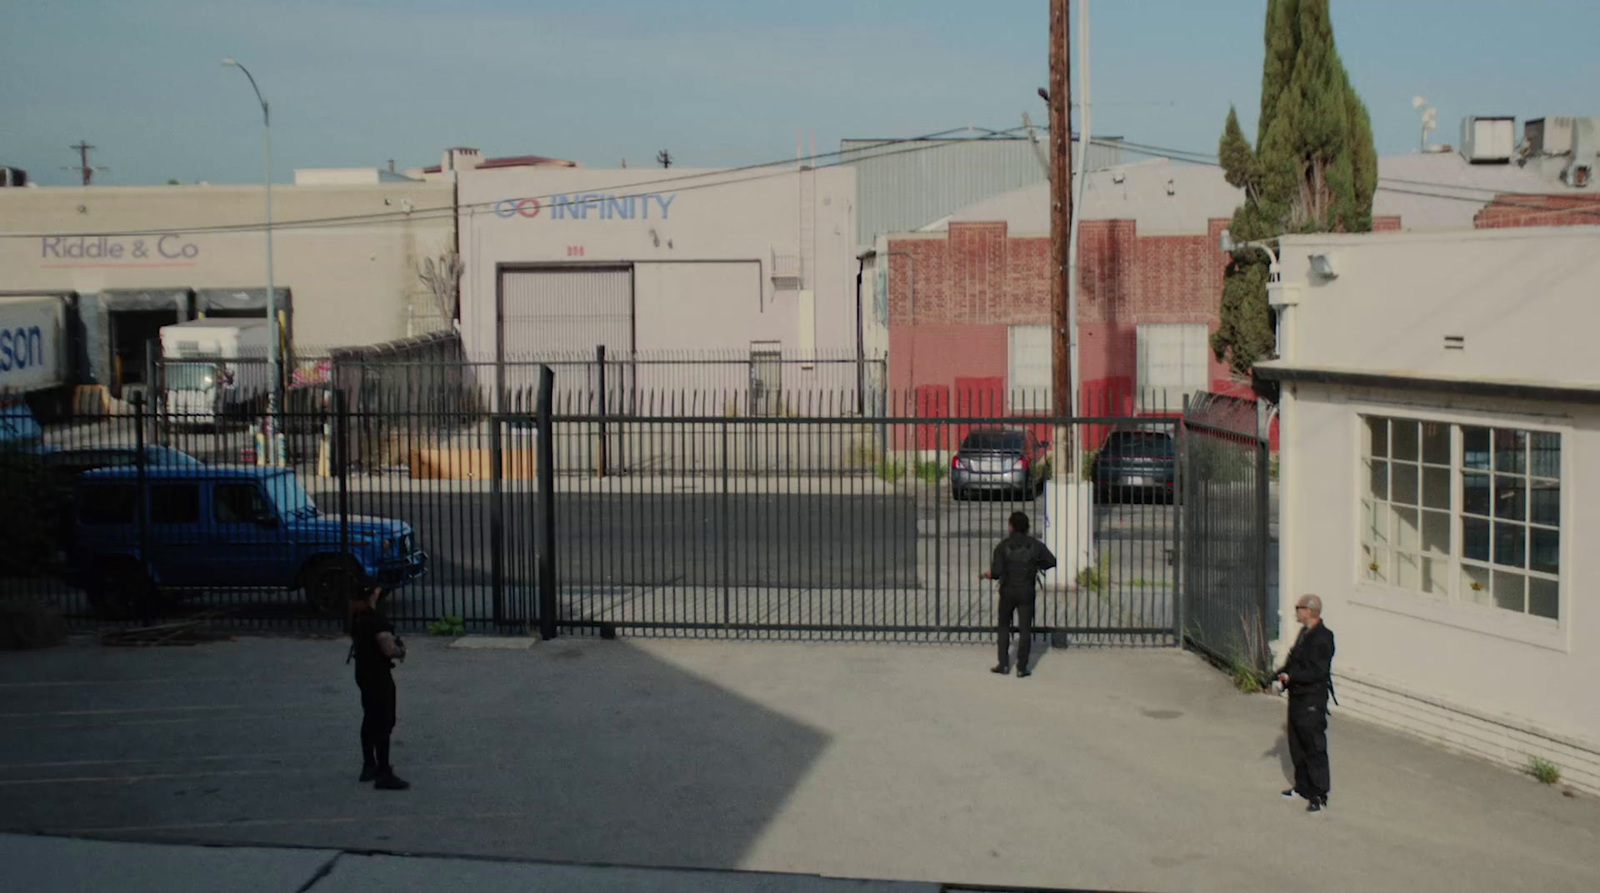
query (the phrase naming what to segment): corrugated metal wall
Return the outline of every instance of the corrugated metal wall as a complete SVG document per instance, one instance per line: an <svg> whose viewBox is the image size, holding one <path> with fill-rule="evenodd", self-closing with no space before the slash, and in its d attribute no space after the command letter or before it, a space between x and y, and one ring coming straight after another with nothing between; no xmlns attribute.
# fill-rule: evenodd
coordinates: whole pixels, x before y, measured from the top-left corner
<svg viewBox="0 0 1600 893"><path fill-rule="evenodd" d="M875 236L886 233L913 231L983 199L1046 180L1046 176L1030 139L1020 138L970 138L899 141L865 140L842 140L839 164L853 166L857 173L856 206L858 250L870 248ZM1121 149L1092 142L1086 166L1091 170L1122 164ZM1041 135L1042 146L1048 141Z"/></svg>

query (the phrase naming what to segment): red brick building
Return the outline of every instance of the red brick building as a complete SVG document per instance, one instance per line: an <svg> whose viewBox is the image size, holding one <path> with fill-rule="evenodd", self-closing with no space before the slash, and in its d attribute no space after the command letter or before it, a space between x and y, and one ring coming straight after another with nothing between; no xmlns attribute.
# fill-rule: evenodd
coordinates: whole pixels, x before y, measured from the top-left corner
<svg viewBox="0 0 1600 893"><path fill-rule="evenodd" d="M1228 255L1219 249L1220 236L1241 196L1212 168L1151 161L1092 173L1079 236L1080 415L1172 415L1181 410L1183 394L1201 390L1249 395L1252 389L1215 358L1208 341L1220 323L1220 299ZM880 242L877 262L885 265L890 390L899 402L890 409L926 417L1044 414L1050 411L1050 284L1047 192L1042 185L981 203L921 232L890 235ZM1411 182L1440 181L1438 195L1418 195L1417 188L1378 193L1376 231L1600 222L1600 198L1528 192L1495 195L1507 185L1548 189L1529 171L1468 165L1457 155L1384 158L1384 168ZM934 436L921 432L920 448L935 448Z"/></svg>

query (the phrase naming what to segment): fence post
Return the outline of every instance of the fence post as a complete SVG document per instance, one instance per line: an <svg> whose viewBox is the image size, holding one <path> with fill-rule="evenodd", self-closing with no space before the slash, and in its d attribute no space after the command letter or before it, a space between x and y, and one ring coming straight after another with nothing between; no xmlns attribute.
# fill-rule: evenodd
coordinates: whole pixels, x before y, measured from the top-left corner
<svg viewBox="0 0 1600 893"><path fill-rule="evenodd" d="M157 371L161 348L159 339L147 339L146 344L146 351L144 375L146 403L151 407L151 411L147 413L145 423L148 427L145 433L145 439L147 443L159 442L156 433L156 421L162 401L156 387Z"/></svg>
<svg viewBox="0 0 1600 893"><path fill-rule="evenodd" d="M723 609L722 613L724 628L730 622L731 606L731 550L729 544L730 521L729 516L729 467L731 460L728 422L724 419L721 423L721 470L720 477L721 489L719 501L719 543L721 555L721 572L723 595Z"/></svg>
<svg viewBox="0 0 1600 893"><path fill-rule="evenodd" d="M135 414L136 460L138 487L138 495L136 503L138 540L140 548L141 561L148 560L148 546L147 537L148 531L147 516L147 471L145 426L146 422L145 401L139 394L133 394L130 399Z"/></svg>
<svg viewBox="0 0 1600 893"><path fill-rule="evenodd" d="M933 498L935 513L934 566L934 592L936 609L942 616L942 611L938 606L942 605L942 570L942 523L944 511L943 498L943 488L935 486ZM942 457L945 434L943 420L936 423L935 457L934 461L942 463ZM919 451L912 450L912 466L908 470L912 475L913 483L917 480L915 476Z"/></svg>
<svg viewBox="0 0 1600 893"><path fill-rule="evenodd" d="M602 344L596 346L596 359L598 370L597 384L598 388L598 412L599 420L598 427L599 441L596 453L596 476L602 478L606 476L608 471L607 430L606 419L608 407L607 398L607 377L606 346Z"/></svg>
<svg viewBox="0 0 1600 893"><path fill-rule="evenodd" d="M555 458L552 409L554 372L548 365L541 365L537 410L537 468L540 517L539 544L539 614L541 638L547 640L556 637L558 616L556 544L555 483Z"/></svg>
<svg viewBox="0 0 1600 893"><path fill-rule="evenodd" d="M333 406L335 429L335 452L332 458L338 479L338 491L340 522L340 536L341 554L349 554L348 455L348 424L347 411L344 392L336 386L330 392Z"/></svg>
<svg viewBox="0 0 1600 893"><path fill-rule="evenodd" d="M1183 518L1192 500L1186 489L1188 485L1188 459L1189 455L1187 422L1191 395L1185 392L1182 397L1181 410L1175 433L1174 491L1176 503L1173 514L1173 524L1174 566L1172 571L1176 646L1181 650L1184 646L1184 634L1186 619L1186 601L1188 588L1185 584L1186 563Z"/></svg>
<svg viewBox="0 0 1600 893"><path fill-rule="evenodd" d="M1255 442L1256 456L1256 501L1255 510L1259 533L1258 541L1257 569L1258 583L1256 591L1261 653L1255 656L1264 668L1269 655L1267 630L1269 597L1270 528L1270 438L1264 404L1258 400L1256 405L1258 413L1257 437Z"/></svg>

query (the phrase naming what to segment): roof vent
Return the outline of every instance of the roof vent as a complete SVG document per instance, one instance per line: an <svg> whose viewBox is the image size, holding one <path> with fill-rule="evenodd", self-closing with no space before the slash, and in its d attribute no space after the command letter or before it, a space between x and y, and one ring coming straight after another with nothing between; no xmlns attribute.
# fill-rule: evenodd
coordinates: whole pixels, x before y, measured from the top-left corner
<svg viewBox="0 0 1600 893"><path fill-rule="evenodd" d="M1463 119L1461 130L1461 154L1471 164L1502 164L1511 162L1515 150L1514 118L1508 116L1480 117L1470 116Z"/></svg>

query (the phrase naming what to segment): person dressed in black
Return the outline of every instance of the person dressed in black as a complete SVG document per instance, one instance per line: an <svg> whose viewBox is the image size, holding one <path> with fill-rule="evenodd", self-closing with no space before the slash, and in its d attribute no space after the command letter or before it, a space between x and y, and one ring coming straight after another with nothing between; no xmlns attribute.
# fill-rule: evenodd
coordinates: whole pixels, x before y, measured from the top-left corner
<svg viewBox="0 0 1600 893"><path fill-rule="evenodd" d="M396 721L396 688L392 673L394 659L404 660L406 652L403 642L395 636L393 626L376 606L383 593L382 588L374 588L364 596L353 600L350 627L352 642L351 654L355 664L355 679L360 690L363 713L361 736L363 763L359 781L373 781L375 788L383 790L406 790L410 785L394 773L390 760L390 737Z"/></svg>
<svg viewBox="0 0 1600 893"><path fill-rule="evenodd" d="M1302 796L1309 801L1307 812L1319 812L1327 807L1330 784L1330 775L1326 736L1328 699L1331 688L1331 664L1335 651L1335 635L1321 622L1322 603L1317 595L1304 595L1297 601L1295 609L1297 619L1303 627L1290 651L1283 667L1278 670L1275 678L1288 691L1288 740L1295 773L1294 787L1283 792L1284 797Z"/></svg>
<svg viewBox="0 0 1600 893"><path fill-rule="evenodd" d="M1017 510L1009 518L1009 535L995 547L990 569L982 573L979 578L999 581L997 633L999 661L990 671L1002 675L1009 672L1012 622L1015 614L1018 631L1016 674L1020 679L1032 675L1029 666L1033 618L1039 575L1057 565L1056 558L1043 543L1029 534L1030 523L1026 513Z"/></svg>

